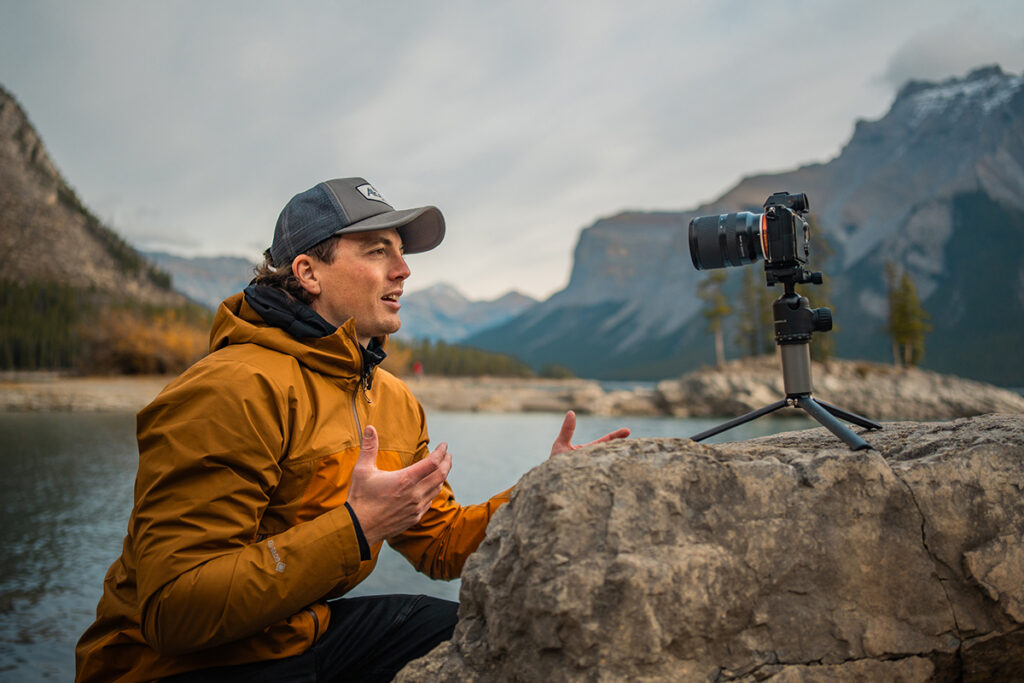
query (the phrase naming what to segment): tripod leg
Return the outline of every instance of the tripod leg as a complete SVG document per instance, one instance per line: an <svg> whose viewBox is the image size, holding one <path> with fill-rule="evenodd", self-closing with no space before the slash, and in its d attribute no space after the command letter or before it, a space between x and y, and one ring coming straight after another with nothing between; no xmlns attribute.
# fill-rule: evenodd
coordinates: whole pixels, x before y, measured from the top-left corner
<svg viewBox="0 0 1024 683"><path fill-rule="evenodd" d="M750 421L784 407L787 405L787 399L781 400L721 424L691 437L692 440L697 442L725 431L739 425Z"/></svg>
<svg viewBox="0 0 1024 683"><path fill-rule="evenodd" d="M842 440L853 450L871 449L870 445L844 425L824 408L813 398L809 396L797 398L797 405L804 410L813 418Z"/></svg>
<svg viewBox="0 0 1024 683"><path fill-rule="evenodd" d="M833 405L820 399L815 399L823 408L833 415L839 418L868 429L882 429L882 425L863 417Z"/></svg>

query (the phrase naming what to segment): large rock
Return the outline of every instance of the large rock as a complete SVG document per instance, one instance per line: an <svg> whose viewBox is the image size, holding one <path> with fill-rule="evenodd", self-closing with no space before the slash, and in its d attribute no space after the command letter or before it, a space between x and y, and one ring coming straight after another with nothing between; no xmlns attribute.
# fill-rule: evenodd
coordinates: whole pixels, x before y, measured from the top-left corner
<svg viewBox="0 0 1024 683"><path fill-rule="evenodd" d="M917 368L906 368L863 361L832 360L827 364L811 362L814 396L874 420L928 420L949 419L992 413L1024 413L1024 397L1011 391L985 383ZM737 416L779 400L785 396L781 364L777 355L731 361L721 368L705 367L677 379L661 381L657 387L660 400L666 412L680 417L701 416Z"/></svg>
<svg viewBox="0 0 1024 683"><path fill-rule="evenodd" d="M874 681L1020 680L1024 664L1024 416L990 415L939 424L897 423L866 436L877 450L852 452L823 428L710 447L682 439L650 439L615 442L557 457L529 472L491 523L486 540L467 563L462 580L460 620L453 639L404 669L397 681L677 681L681 680Z"/></svg>

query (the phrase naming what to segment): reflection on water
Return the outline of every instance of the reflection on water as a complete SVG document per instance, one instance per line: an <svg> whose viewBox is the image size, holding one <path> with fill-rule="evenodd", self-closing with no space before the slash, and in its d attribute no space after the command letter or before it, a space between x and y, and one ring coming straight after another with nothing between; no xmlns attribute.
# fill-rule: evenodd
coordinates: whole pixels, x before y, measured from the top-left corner
<svg viewBox="0 0 1024 683"><path fill-rule="evenodd" d="M5 567L0 576L0 680L23 681L44 680L71 681L74 674L73 646L93 618L106 570L119 554L131 505L137 457L133 414L49 414L0 414L0 464L5 479L0 514L0 540L5 553ZM432 442L448 441L455 465L449 478L460 502L478 502L514 484L522 474L545 459L561 423L561 415L438 413L428 416ZM457 599L459 582L434 582L418 574L397 554L387 549L372 576L354 592L358 594L416 592ZM665 418L604 418L581 416L575 441L582 444L623 425L631 428L635 437L686 437L719 423L716 419L688 420ZM760 419L709 440L709 444L813 426L804 418Z"/></svg>
<svg viewBox="0 0 1024 683"><path fill-rule="evenodd" d="M131 506L131 492L137 460L133 415L79 414L0 414L0 465L5 479L0 528L6 566L0 577L0 676L14 680L71 680L73 676L73 648L77 638L93 618L105 571L116 555Z"/></svg>

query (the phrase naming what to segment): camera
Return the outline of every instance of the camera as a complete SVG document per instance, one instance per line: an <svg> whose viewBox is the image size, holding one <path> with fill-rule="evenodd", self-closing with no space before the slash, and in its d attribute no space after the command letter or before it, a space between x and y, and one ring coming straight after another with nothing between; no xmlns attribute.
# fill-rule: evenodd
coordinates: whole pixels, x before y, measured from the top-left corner
<svg viewBox="0 0 1024 683"><path fill-rule="evenodd" d="M765 201L763 213L741 212L693 218L689 224L689 243L691 259L695 268L701 270L746 265L764 257L766 270L795 270L799 272L808 260L810 250L808 222L802 217L809 209L809 201L805 193L776 192Z"/></svg>
<svg viewBox="0 0 1024 683"><path fill-rule="evenodd" d="M764 257L767 287L782 282L785 292L772 303L773 328L782 368L785 398L693 436L692 440L699 441L787 406L800 408L855 450L869 449L870 445L843 424L842 419L867 429L882 429L880 424L812 397L810 346L813 332L826 332L832 329L832 315L828 308L811 308L808 299L795 291L797 284L823 284L822 273L803 270L810 256L809 224L803 217L809 210L809 200L804 193L776 192L764 202L764 213L741 212L693 218L689 224L689 247L694 268L701 270L746 265Z"/></svg>

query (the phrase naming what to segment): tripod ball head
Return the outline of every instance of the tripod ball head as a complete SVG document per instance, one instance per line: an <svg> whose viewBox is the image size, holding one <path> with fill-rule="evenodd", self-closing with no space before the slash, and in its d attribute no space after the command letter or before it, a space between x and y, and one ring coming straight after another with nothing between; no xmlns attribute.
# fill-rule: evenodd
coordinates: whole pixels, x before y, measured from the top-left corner
<svg viewBox="0 0 1024 683"><path fill-rule="evenodd" d="M773 315L776 344L804 344L809 343L813 332L824 332L832 329L832 317L831 310L827 308L811 308L808 299L793 292L787 292L778 298L773 304Z"/></svg>

